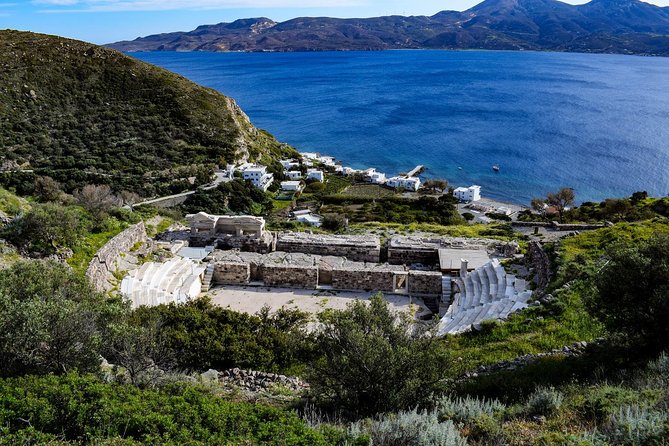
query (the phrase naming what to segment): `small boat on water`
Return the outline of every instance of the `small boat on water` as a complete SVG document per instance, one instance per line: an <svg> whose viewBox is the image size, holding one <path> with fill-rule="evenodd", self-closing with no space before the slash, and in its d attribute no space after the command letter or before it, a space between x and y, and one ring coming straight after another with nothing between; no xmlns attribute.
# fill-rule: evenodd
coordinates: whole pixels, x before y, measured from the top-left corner
<svg viewBox="0 0 669 446"><path fill-rule="evenodd" d="M459 165L458 170L462 170L462 166L461 168Z"/></svg>
<svg viewBox="0 0 669 446"><path fill-rule="evenodd" d="M500 171L500 166L498 164L494 164L492 167L493 171L498 172Z"/></svg>

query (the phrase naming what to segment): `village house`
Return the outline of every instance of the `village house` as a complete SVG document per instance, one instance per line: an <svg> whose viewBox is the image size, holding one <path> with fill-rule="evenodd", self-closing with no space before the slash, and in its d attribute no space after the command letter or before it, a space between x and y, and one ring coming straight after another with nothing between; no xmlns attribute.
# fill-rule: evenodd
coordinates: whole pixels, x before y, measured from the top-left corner
<svg viewBox="0 0 669 446"><path fill-rule="evenodd" d="M463 202L473 202L481 200L481 187L477 185L473 185L469 187L460 187L456 188L453 192L454 197Z"/></svg>
<svg viewBox="0 0 669 446"><path fill-rule="evenodd" d="M302 179L302 172L298 170L293 170L289 171L285 171L284 174L290 179L288 180L293 180L293 181Z"/></svg>
<svg viewBox="0 0 669 446"><path fill-rule="evenodd" d="M310 180L314 180L320 182L324 182L325 176L324 178L324 173L322 170L310 169L308 170L307 171L307 179Z"/></svg>
<svg viewBox="0 0 669 446"><path fill-rule="evenodd" d="M281 190L291 192L297 192L301 190L302 188L302 184L304 184L300 181L285 181L281 182Z"/></svg>
<svg viewBox="0 0 669 446"><path fill-rule="evenodd" d="M266 192L274 180L273 174L267 172L266 166L261 166L258 165L249 167L243 170L243 176L244 180L247 180L252 182L254 186Z"/></svg>
<svg viewBox="0 0 669 446"><path fill-rule="evenodd" d="M386 185L395 189L402 188L406 190L414 191L418 191L421 185L421 181L420 178L416 177L397 176L391 178L386 181Z"/></svg>

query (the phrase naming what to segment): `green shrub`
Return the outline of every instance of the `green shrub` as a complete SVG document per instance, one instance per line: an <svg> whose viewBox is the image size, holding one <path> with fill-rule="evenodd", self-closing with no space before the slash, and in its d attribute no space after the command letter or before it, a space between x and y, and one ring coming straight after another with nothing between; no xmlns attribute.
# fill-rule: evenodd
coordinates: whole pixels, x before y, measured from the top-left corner
<svg viewBox="0 0 669 446"><path fill-rule="evenodd" d="M503 413L506 408L504 404L495 399L474 398L467 396L454 398L450 397L445 397L438 400L436 406L438 412L441 419L449 419L461 423L470 423L483 416L496 417Z"/></svg>
<svg viewBox="0 0 669 446"><path fill-rule="evenodd" d="M65 265L50 261L25 261L14 264L11 268L0 271L0 376L13 376L31 373L51 373L60 374L73 370L88 372L98 371L100 363L100 351L104 325L111 317L106 312L114 305L94 291L86 279L74 273Z"/></svg>
<svg viewBox="0 0 669 446"><path fill-rule="evenodd" d="M551 387L538 387L535 391L529 398L527 404L528 411L532 414L548 416L553 414L558 411L561 407L565 396L559 391Z"/></svg>
<svg viewBox="0 0 669 446"><path fill-rule="evenodd" d="M325 312L318 316L323 328L316 335L315 350L319 355L311 364L308 378L313 395L321 402L331 404L340 409L354 414L366 416L414 407L435 390L449 363L447 353L438 339L425 335L421 328L413 326L413 320L406 314L399 316L391 310L387 301L380 295L374 295L369 303L357 300L350 304L346 310Z"/></svg>
<svg viewBox="0 0 669 446"><path fill-rule="evenodd" d="M618 445L641 446L665 444L667 430L665 425L669 419L666 412L643 408L635 405L622 407L619 411L611 416L608 422L603 429L603 433L612 444Z"/></svg>
<svg viewBox="0 0 669 446"><path fill-rule="evenodd" d="M455 425L449 420L440 423L436 412L421 412L415 410L384 415L377 419L371 420L365 420L352 425L349 431L351 436L356 437L366 436L371 440L370 444L376 446L400 446L404 445L421 446L466 446L467 442L460 434Z"/></svg>
<svg viewBox="0 0 669 446"><path fill-rule="evenodd" d="M665 382L669 382L669 354L664 352L655 360L650 362L648 366L650 372L656 375L656 377Z"/></svg>
<svg viewBox="0 0 669 446"><path fill-rule="evenodd" d="M621 406L635 403L638 399L640 395L636 391L617 386L602 385L588 391L585 395L585 400L579 408L584 418L600 423L604 422L611 416L618 411Z"/></svg>
<svg viewBox="0 0 669 446"><path fill-rule="evenodd" d="M129 385L107 384L94 377L71 374L61 377L31 377L0 380L0 436L10 436L24 444L23 439L34 438L33 442L55 439L87 444L134 445L134 441L144 444L177 445L252 444L309 446L326 444L324 438L316 431L307 427L294 413L257 404L227 402L202 388L188 384L173 384L158 390L141 390Z"/></svg>

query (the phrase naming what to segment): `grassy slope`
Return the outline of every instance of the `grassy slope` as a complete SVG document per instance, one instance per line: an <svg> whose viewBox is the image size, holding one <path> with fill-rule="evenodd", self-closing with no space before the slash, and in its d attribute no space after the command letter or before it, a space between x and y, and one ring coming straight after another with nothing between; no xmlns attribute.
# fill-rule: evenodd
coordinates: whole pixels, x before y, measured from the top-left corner
<svg viewBox="0 0 669 446"><path fill-rule="evenodd" d="M0 147L0 164L9 159L52 175L68 185L89 180L81 171L98 169L108 176L92 176L102 182L112 174L129 189L140 190L146 181L142 176L182 165L230 162L240 158L275 159L285 148L270 135L254 128L235 102L213 90L201 87L180 76L108 49L83 42L52 36L13 31L0 31Z"/></svg>
<svg viewBox="0 0 669 446"><path fill-rule="evenodd" d="M488 364L511 359L524 354L542 352L560 348L578 341L589 341L604 334L603 327L586 312L581 297L585 293L589 291L589 278L608 247L620 239L641 240L649 238L653 233L662 232L669 233L669 222L665 218L635 223L622 223L609 228L584 233L563 240L558 249L556 264L558 268L556 277L549 289L558 299L558 304L529 309L511 317L508 323L493 325L482 334L449 337L446 342L454 356L463 358L460 370L466 370L480 364ZM562 287L568 282L572 282L572 287Z"/></svg>

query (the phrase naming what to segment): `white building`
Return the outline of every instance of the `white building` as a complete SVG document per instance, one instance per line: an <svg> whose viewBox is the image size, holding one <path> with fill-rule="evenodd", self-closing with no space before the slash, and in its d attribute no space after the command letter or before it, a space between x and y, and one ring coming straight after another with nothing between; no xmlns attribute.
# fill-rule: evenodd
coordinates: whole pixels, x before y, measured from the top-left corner
<svg viewBox="0 0 669 446"><path fill-rule="evenodd" d="M302 179L302 172L298 170L293 170L289 171L285 171L284 174L291 180L298 180Z"/></svg>
<svg viewBox="0 0 669 446"><path fill-rule="evenodd" d="M481 200L481 187L477 185L473 185L469 187L460 187L455 189L453 194L459 201L468 202L473 202Z"/></svg>
<svg viewBox="0 0 669 446"><path fill-rule="evenodd" d="M375 171L373 171L368 174L369 181L374 184L385 184L386 182L386 175L383 173Z"/></svg>
<svg viewBox="0 0 669 446"><path fill-rule="evenodd" d="M303 210L301 211L294 211L293 214L296 221L303 223L308 224L315 227L320 227L323 221L323 217L319 215L314 214L309 210Z"/></svg>
<svg viewBox="0 0 669 446"><path fill-rule="evenodd" d="M286 159L288 160L281 160L280 162L283 167L286 171L297 169L300 167L300 163L296 161L291 159Z"/></svg>
<svg viewBox="0 0 669 446"><path fill-rule="evenodd" d="M416 191L420 188L421 184L420 178L416 177L410 177L398 176L390 178L386 181L386 185L395 189L399 188L403 188L407 190Z"/></svg>
<svg viewBox="0 0 669 446"><path fill-rule="evenodd" d="M314 152L301 152L300 154L302 157L304 162L307 166L311 166L317 164L322 164L329 167L335 167L336 165L334 157L326 156L322 156L318 153Z"/></svg>
<svg viewBox="0 0 669 446"><path fill-rule="evenodd" d="M302 183L299 181L285 181L281 182L281 189L284 191L300 191L302 187Z"/></svg>
<svg viewBox="0 0 669 446"><path fill-rule="evenodd" d="M256 186L266 192L273 181L273 174L267 172L266 166L252 166L246 168L243 172L243 176L244 180L248 180L252 182Z"/></svg>
<svg viewBox="0 0 669 446"><path fill-rule="evenodd" d="M307 179L310 180L317 180L315 181L323 182L325 178L324 175L323 171L314 169L310 169L308 170L307 171Z"/></svg>

